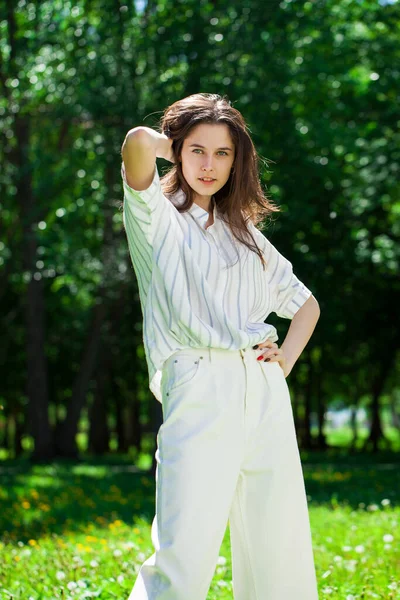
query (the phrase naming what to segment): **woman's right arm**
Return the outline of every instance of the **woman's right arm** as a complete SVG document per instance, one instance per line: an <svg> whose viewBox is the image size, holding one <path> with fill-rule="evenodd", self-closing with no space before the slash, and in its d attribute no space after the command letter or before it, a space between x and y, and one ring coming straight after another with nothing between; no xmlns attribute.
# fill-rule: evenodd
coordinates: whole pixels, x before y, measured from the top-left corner
<svg viewBox="0 0 400 600"><path fill-rule="evenodd" d="M155 162L157 157L163 158L171 162L174 162L172 147L173 140L164 134L161 134L151 128L139 126L132 129L128 132L122 145L121 152L125 168L125 173L127 182L130 187L135 190L140 191L146 190L152 182L154 174Z"/></svg>

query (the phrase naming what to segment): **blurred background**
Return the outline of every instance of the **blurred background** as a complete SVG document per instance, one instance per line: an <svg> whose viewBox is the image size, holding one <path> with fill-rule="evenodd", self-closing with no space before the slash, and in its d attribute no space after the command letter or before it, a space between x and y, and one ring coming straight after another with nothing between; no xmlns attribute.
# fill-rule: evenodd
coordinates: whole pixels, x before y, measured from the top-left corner
<svg viewBox="0 0 400 600"><path fill-rule="evenodd" d="M154 468L157 431L162 421L161 406L150 393L142 337L142 320L137 285L122 224L121 146L128 130L139 125L157 127L162 111L176 100L200 91L226 95L247 121L259 155L261 183L281 209L263 232L293 264L295 273L310 288L320 304L321 316L313 336L288 378L299 444L303 452L345 449L347 453L400 451L400 289L399 266L400 205L399 4L392 0L248 0L241 2L218 0L140 0L4 1L0 3L0 198L1 218L0 259L0 459L5 462L23 457L35 462L115 455L146 470ZM290 322L271 314L267 320L277 327L281 345ZM162 174L170 163L157 162Z"/></svg>

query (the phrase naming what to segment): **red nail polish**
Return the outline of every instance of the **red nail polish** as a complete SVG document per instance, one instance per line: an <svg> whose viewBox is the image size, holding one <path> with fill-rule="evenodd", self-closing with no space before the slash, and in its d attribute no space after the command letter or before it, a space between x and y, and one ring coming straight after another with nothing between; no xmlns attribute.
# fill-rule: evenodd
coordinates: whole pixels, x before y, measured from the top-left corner
<svg viewBox="0 0 400 600"><path fill-rule="evenodd" d="M263 355L261 355L256 359L258 360L262 360L263 359Z"/></svg>

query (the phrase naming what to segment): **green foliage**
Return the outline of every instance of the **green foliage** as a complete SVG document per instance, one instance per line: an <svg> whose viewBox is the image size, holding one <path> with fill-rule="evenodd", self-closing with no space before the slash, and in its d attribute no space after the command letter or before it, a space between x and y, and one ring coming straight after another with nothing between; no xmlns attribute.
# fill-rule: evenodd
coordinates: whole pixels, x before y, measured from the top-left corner
<svg viewBox="0 0 400 600"><path fill-rule="evenodd" d="M283 210L265 229L266 235L293 264L295 272L315 294L322 312L314 335L291 375L291 387L295 403L310 394L313 411L321 400L326 407L339 396L347 405L380 403L398 392L400 311L399 244L400 225L399 150L399 3L373 0L276 1L236 3L187 0L173 3L162 0L117 5L109 0L65 2L58 0L34 2L21 1L0 6L0 134L2 239L0 243L1 329L4 342L0 355L2 427L15 419L20 437L29 433L26 406L35 414L40 397L56 415L62 406L67 414L84 378L84 402L89 405L104 375L104 396L121 398L122 409L129 409L139 397L143 421L151 420L154 399L147 388L147 371L141 337L142 314L121 220L120 148L126 132L135 125L155 126L165 107L179 98L198 91L225 93L246 119L260 156L274 162L271 172L260 161L261 182ZM101 331L94 362L86 359L95 328ZM272 316L282 343L285 326ZM111 354L112 358L105 368L101 358ZM19 453L19 441L8 442ZM30 391L41 384L36 398ZM116 413L112 400L107 412ZM31 303L31 290L39 301ZM44 437L34 430L36 441Z"/></svg>

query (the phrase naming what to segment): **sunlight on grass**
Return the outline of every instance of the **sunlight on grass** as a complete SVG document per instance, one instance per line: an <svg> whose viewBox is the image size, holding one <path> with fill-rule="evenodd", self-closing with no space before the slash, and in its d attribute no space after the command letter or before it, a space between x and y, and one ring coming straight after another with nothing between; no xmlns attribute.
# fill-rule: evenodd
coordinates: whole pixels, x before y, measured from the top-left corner
<svg viewBox="0 0 400 600"><path fill-rule="evenodd" d="M0 598L49 599L83 598L120 599L128 597L142 562L154 552L151 542L151 523L154 515L155 489L154 477L128 462L117 463L114 456L113 461L66 463L36 466L12 460L2 467L2 485L0 489L0 582ZM322 456L316 453L309 453L302 459L310 512L310 518L320 598L353 600L372 598L394 599L399 597L400 584L399 575L400 556L399 529L400 509L398 505L399 477L398 469L381 456ZM207 600L232 600L232 579L229 531L227 527Z"/></svg>

